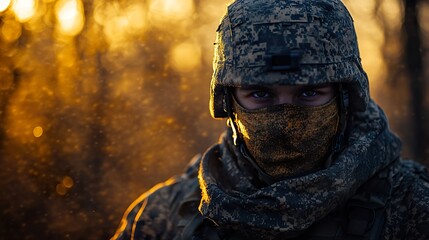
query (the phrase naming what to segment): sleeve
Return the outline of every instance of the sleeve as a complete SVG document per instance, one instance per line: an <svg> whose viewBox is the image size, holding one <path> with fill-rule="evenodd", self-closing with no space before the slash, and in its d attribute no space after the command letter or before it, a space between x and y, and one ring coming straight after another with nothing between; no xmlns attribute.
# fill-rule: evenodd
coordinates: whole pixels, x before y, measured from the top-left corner
<svg viewBox="0 0 429 240"><path fill-rule="evenodd" d="M197 176L201 155L196 155L188 165L184 174L179 177L175 177L156 185L147 192L143 194L131 204L125 212L118 229L115 234L111 239L112 240L145 239L143 240L156 239L173 239L177 232L177 223L179 218L177 213L179 204L185 195L193 192L195 187L198 187Z"/></svg>
<svg viewBox="0 0 429 240"><path fill-rule="evenodd" d="M429 239L429 183L429 175L426 173L421 173L419 177L419 181L414 182L412 189L412 195L411 200L408 211L409 216L408 219L408 227L406 237L406 239Z"/></svg>
<svg viewBox="0 0 429 240"><path fill-rule="evenodd" d="M155 186L147 192L143 194L131 204L125 212L118 229L114 236L110 240L142 239L169 239L173 232L174 223L172 221L170 217L171 213L171 199L178 193L177 189L178 181L174 178L166 181Z"/></svg>

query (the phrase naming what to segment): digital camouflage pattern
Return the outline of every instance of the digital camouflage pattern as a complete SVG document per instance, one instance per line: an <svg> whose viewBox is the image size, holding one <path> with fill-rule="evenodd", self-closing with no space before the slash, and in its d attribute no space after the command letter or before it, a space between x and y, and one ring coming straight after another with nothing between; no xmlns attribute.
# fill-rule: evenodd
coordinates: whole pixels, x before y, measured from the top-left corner
<svg viewBox="0 0 429 240"><path fill-rule="evenodd" d="M371 239L429 239L429 177L424 167L412 161L400 160L401 142L390 130L384 113L369 97L368 80L361 66L352 20L342 3L336 0L238 0L229 6L219 28L211 90L211 110L214 117L224 117L223 86L238 86L246 84L314 84L330 82L343 82L350 94L351 108L346 145L329 166L299 177L293 177L272 183L261 181L256 170L242 153L240 146L233 143L231 128L222 136L220 142L207 150L203 156L195 158L183 175L173 178L144 194L129 207L113 239L313 239L323 233L331 226L340 226L331 239L356 239L347 236L360 227L359 211L356 225L347 224L354 219L343 213L352 211L348 208L363 199L371 199L371 204L379 208L373 214L383 217L371 223L365 231L379 230L379 236Z"/></svg>
<svg viewBox="0 0 429 240"><path fill-rule="evenodd" d="M429 177L422 166L412 161L404 161L399 159L401 144L395 135L390 132L384 114L374 102L370 102L367 111L355 114L352 133L349 138L349 145L329 168L300 177L288 179L266 186L258 180L254 170L242 156L239 147L233 144L230 131L222 136L220 143L213 146L200 159L196 159L186 173L165 184L150 191L135 202L125 214L118 232L112 239L312 239L304 237L320 224L331 223L328 217L330 213L343 210L347 201L353 197L360 187L376 176L383 175L387 176L391 192L385 208L386 220L379 239L429 239ZM200 219L195 226L189 225L196 217ZM188 227L192 230L190 236Z"/></svg>
<svg viewBox="0 0 429 240"><path fill-rule="evenodd" d="M283 85L334 83L340 82L346 83L350 91L351 105L355 111L364 111L369 100L368 79L361 65L357 41L351 16L340 0L290 0L286 1L270 0L241 0L233 2L229 7L226 14L223 18L217 32L217 39L215 43L214 72L211 83L210 109L213 117L226 117L223 104L224 92L223 86L260 85L278 84ZM288 71L279 71L272 68L276 57L287 56L284 60L293 62L294 56L297 56L296 63L299 68Z"/></svg>
<svg viewBox="0 0 429 240"><path fill-rule="evenodd" d="M399 204L388 206L388 212L395 213L387 216L388 222L401 223L391 225L387 224L384 230L384 239L403 239L399 236L408 236L405 239L427 239L429 233L425 231L423 226L429 223L429 183L418 180L411 184L403 180L411 177L405 171L405 166L397 165L400 151L400 142L389 130L383 113L375 103L371 102L366 112L355 114L352 132L349 138L349 145L335 161L331 166L326 169L302 176L284 180L262 187L255 185L255 176L243 174L246 170L246 161L240 159L240 151L236 149L233 154L227 150L233 148L229 142L227 147L220 148L218 156L214 156L203 158L200 173L200 184L203 193L200 208L202 215L211 219L218 225L231 227L240 232L240 235L260 239L281 239L303 233L313 225L322 221L331 212L343 207L357 190L361 186L373 176L388 167L387 171L394 186L391 200ZM399 235L386 234L393 231ZM415 192L410 192L414 188L420 188ZM414 227L420 224L421 230ZM416 213L408 215L410 211ZM413 206L414 210L408 207Z"/></svg>

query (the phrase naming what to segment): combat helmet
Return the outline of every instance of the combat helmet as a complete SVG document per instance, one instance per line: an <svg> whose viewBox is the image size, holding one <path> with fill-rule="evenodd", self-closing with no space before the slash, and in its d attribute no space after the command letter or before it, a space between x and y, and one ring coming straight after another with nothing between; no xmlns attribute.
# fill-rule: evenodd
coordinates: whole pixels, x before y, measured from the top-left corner
<svg viewBox="0 0 429 240"><path fill-rule="evenodd" d="M350 104L347 108L353 111L364 111L369 101L368 78L361 65L357 41L352 18L343 3L338 0L237 0L228 6L227 12L222 19L217 31L217 35L213 65L214 71L211 82L210 93L210 111L213 118L223 118L228 117L228 110L226 104L227 88L232 86L253 85L287 85L308 84L341 83L347 93Z"/></svg>

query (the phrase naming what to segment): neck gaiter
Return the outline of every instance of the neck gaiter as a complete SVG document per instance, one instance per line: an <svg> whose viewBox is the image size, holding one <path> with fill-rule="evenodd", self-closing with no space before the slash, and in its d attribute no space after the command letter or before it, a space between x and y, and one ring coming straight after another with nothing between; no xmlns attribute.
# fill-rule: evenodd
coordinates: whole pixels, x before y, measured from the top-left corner
<svg viewBox="0 0 429 240"><path fill-rule="evenodd" d="M287 177L299 175L322 167L329 153L334 138L336 134L339 120L338 107L336 97L325 104L320 106L300 106L289 104L281 104L253 110L246 109L239 105L234 98L233 103L233 109L235 117L235 123L247 149L255 161L262 170L269 175L278 180Z"/></svg>

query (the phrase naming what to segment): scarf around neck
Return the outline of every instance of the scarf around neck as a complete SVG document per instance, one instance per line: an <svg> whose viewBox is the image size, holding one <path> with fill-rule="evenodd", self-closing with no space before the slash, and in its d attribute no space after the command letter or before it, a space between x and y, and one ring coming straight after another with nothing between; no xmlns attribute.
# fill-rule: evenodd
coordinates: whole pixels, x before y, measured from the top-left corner
<svg viewBox="0 0 429 240"><path fill-rule="evenodd" d="M280 234L290 236L298 234L326 216L334 210L340 207L356 192L357 188L400 156L401 142L389 129L384 112L372 101L365 112L355 114L347 146L328 168L316 171L303 176L295 177L279 181L267 186L261 186L255 181L256 175L240 152L239 148L232 143L231 133L224 134L220 142L206 152L202 159L199 171L199 181L202 192L202 197L199 208L202 215L222 227L231 228L244 233L259 232L263 236Z"/></svg>

